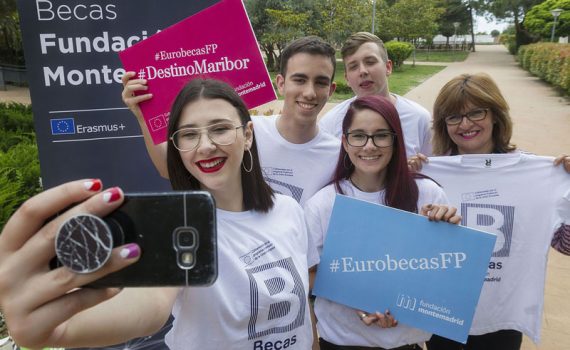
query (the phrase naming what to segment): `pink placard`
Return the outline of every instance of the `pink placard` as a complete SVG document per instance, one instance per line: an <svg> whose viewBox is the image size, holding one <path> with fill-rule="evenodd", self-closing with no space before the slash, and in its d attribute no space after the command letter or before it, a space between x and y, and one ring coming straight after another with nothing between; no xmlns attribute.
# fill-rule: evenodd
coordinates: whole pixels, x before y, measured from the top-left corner
<svg viewBox="0 0 570 350"><path fill-rule="evenodd" d="M249 109L276 99L275 93L245 9L241 0L221 0L220 2L167 28L143 41L119 53L120 58L126 71L136 71L139 78L148 79L148 92L153 93L153 98L140 104L149 131L155 144L167 141L167 129L170 107L181 88L190 80L196 78L211 78L224 81L231 85L242 98Z"/></svg>

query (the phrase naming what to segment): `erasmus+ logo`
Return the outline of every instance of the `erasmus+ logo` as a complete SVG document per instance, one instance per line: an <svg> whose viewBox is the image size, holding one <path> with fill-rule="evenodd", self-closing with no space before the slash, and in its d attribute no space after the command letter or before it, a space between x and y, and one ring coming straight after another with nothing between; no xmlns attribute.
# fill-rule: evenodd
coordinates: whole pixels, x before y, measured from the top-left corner
<svg viewBox="0 0 570 350"><path fill-rule="evenodd" d="M54 135L75 134L75 127L74 118L64 118L60 119L52 119L50 120L51 124L51 131L52 135Z"/></svg>

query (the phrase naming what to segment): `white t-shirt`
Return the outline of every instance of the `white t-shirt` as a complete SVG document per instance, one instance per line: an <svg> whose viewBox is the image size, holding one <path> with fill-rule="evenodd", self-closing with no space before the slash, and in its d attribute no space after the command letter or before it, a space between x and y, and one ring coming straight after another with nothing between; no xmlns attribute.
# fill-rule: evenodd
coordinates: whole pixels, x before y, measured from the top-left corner
<svg viewBox="0 0 570 350"><path fill-rule="evenodd" d="M260 116L252 116L254 127L254 136L258 147L259 157L265 180L275 191L292 197L302 205L315 193L330 182L337 163L341 145L339 140L325 132L319 131L316 137L304 144L294 144L283 138L277 129L276 123L279 116L275 115L270 117Z"/></svg>
<svg viewBox="0 0 570 350"><path fill-rule="evenodd" d="M462 225L497 234L497 239L471 329L469 334L480 335L506 329L513 329L523 332L535 342L539 342L543 305L545 274L547 256L554 230L563 222L570 223L570 176L560 167L553 166L553 158L519 153L507 154L474 155L439 157L433 157L422 167L422 172L439 182L444 188L452 204L461 209Z"/></svg>
<svg viewBox="0 0 570 350"><path fill-rule="evenodd" d="M376 347L390 348L423 342L430 338L431 334L424 331L401 324L393 328L383 329L376 326L366 326L357 316L354 309L322 298L316 298L314 309L318 320L317 327L320 337L334 344L341 345ZM309 234L320 255L321 254L326 236L336 193L335 186L331 184L315 194L305 205L305 213ZM425 204L449 204L446 195L439 186L429 179L417 179L416 182L419 188L418 209ZM384 204L384 190L377 192L369 193L360 191L347 180L341 182L341 186L345 194L352 197L374 203Z"/></svg>
<svg viewBox="0 0 570 350"><path fill-rule="evenodd" d="M403 132L407 155L410 157L419 153L427 155L432 155L431 136L431 115L424 107L404 97L394 94L390 94L396 98L396 108L399 114ZM325 114L319 121L319 125L321 129L335 136L340 139L342 135L342 123L350 105L356 98L356 96L338 104Z"/></svg>
<svg viewBox="0 0 570 350"><path fill-rule="evenodd" d="M274 207L268 214L252 211L240 212L216 211L218 239L218 277L215 283L208 287L181 288L172 311L174 318L173 327L166 337L166 343L172 349L304 349L310 349L312 342L312 331L308 301L308 268L319 262L308 260L308 252L315 247L309 244L303 212L299 205L289 197L276 194Z"/></svg>

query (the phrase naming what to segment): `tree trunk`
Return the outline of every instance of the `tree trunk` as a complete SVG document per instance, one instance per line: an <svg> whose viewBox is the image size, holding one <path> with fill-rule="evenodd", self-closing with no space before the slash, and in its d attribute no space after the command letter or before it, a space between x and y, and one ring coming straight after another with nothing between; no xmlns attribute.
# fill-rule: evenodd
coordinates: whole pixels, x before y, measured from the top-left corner
<svg viewBox="0 0 570 350"><path fill-rule="evenodd" d="M534 37L524 28L524 24L521 22L519 22L519 17L517 12L515 10L514 15L515 31L516 47L516 51L514 52L518 52L518 48L523 45L526 45L532 43L536 41Z"/></svg>
<svg viewBox="0 0 570 350"><path fill-rule="evenodd" d="M474 52L475 52L475 36L474 32L473 15L473 9L471 5L469 5L470 17L470 23L472 40L471 51Z"/></svg>
<svg viewBox="0 0 570 350"><path fill-rule="evenodd" d="M275 58L273 50L273 45L263 45L262 49L265 53L266 57L266 65L269 71L276 71L275 66Z"/></svg>

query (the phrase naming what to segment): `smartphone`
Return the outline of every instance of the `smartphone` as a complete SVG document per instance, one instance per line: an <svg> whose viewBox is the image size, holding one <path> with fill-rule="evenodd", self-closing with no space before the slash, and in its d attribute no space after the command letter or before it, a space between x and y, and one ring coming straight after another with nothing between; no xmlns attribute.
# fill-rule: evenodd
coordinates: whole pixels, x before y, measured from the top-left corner
<svg viewBox="0 0 570 350"><path fill-rule="evenodd" d="M215 207L214 200L208 192L200 191L186 191L188 192L127 193L123 204L116 210L107 216L102 218L87 214L74 216L62 224L56 236L56 256L50 267L65 266L79 273L87 273L95 271L103 266L109 257L112 248L129 243L137 243L141 248L141 256L137 262L121 270L106 276L88 285L88 287L140 287L163 286L209 286L217 279L217 249Z"/></svg>

